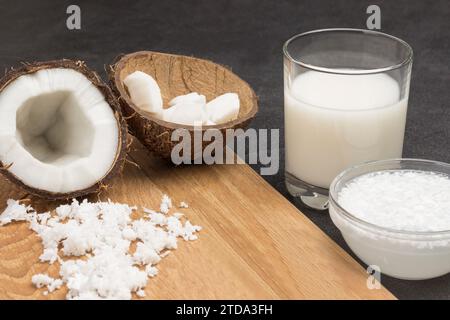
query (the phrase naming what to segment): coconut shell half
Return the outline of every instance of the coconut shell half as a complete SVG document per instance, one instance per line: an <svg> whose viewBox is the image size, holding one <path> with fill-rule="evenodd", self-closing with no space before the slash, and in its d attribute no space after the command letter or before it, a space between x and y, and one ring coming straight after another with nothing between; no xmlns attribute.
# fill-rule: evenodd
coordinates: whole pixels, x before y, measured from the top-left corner
<svg viewBox="0 0 450 320"><path fill-rule="evenodd" d="M98 89L98 91L94 90L94 96L96 101L100 100L110 122L114 128L113 131L118 135L117 142L110 142L114 146L111 152L110 160L105 162L105 170L97 172L101 177L88 185L84 182L80 184L85 186L68 192L60 192L52 190L54 186L48 182L49 188L38 188L31 186L15 174L10 170L17 164L13 163L2 163L0 160L0 172L5 175L7 179L18 185L30 194L43 198L52 200L61 199L59 200L74 198L101 191L109 186L113 177L122 170L125 162L127 151L127 125L122 115L118 101L108 86L103 83L98 75L87 67L83 61L63 60L29 63L23 63L21 67L17 68L11 68L0 81L0 96L7 90L11 90L11 86L18 81L22 81L22 76L35 76L38 72L43 76L39 78L42 83L36 87L46 87L45 96L53 93L46 86L45 73L40 72L45 69L47 73L53 72L52 70L60 70L71 69L70 74L78 75L79 79L83 79L84 85L88 84L89 90ZM12 118L10 122L18 123L19 115L19 110L17 113L11 114ZM82 132L75 132L71 131L71 137L72 141L77 139L77 134L82 134ZM30 94L30 100L40 96L39 91ZM28 113L33 112L34 104L27 103ZM75 178L82 173L72 169L71 176ZM45 100L35 104L40 108L45 108ZM25 151L20 151L27 155L28 151L24 145ZM72 119L72 125L79 119ZM34 121L32 115L28 121ZM38 116L41 111L34 111ZM80 89L80 91L86 90L86 87ZM39 81L34 77L32 81ZM78 87L72 83L70 86ZM14 127L13 131L20 129ZM25 89L23 93L28 94ZM94 86L89 86L90 82ZM94 106L97 102L92 102ZM54 105L56 109L60 107ZM38 165L42 161L37 161ZM52 83L47 85L51 87ZM52 79L49 75L48 79ZM43 165L47 166L47 162Z"/></svg>
<svg viewBox="0 0 450 320"><path fill-rule="evenodd" d="M112 66L109 71L111 87L118 97L123 113L126 117L131 133L154 154L167 159L171 158L171 151L178 142L171 142L172 131L182 128L189 130L193 142L194 127L164 121L136 107L131 100L123 81L128 75L136 71L141 71L150 75L158 82L163 98L163 105L167 107L169 101L174 97L192 92L197 92L206 96L207 102L224 93L233 92L238 94L240 101L240 111L237 119L226 123L212 126L204 126L203 131L213 128L221 130L224 135L226 129L246 129L258 111L257 98L249 84L225 67L207 60L192 57L148 51L142 51L121 56ZM203 148L211 143L203 142Z"/></svg>

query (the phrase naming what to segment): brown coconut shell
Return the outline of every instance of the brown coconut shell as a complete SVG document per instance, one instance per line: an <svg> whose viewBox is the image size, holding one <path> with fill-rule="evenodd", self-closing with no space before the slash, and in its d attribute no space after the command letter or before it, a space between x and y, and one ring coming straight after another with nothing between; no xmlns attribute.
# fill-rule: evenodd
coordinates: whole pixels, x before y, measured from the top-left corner
<svg viewBox="0 0 450 320"><path fill-rule="evenodd" d="M122 115L118 101L110 89L101 79L98 74L87 67L85 62L65 59L44 62L22 63L22 67L9 69L0 81L0 93L11 83L18 78L23 75L31 74L43 69L63 68L72 69L85 75L99 90L104 95L105 99L113 111L118 124L120 128L119 132L118 151L113 165L105 176L99 181L93 185L85 189L76 191L69 193L56 193L38 189L29 186L25 184L16 176L8 170L13 164L3 164L0 160L0 172L9 180L31 194L43 198L51 200L62 200L74 198L102 191L110 186L112 178L122 171L127 155L127 125Z"/></svg>
<svg viewBox="0 0 450 320"><path fill-rule="evenodd" d="M257 98L249 84L225 67L207 60L187 56L147 51L141 51L119 57L109 70L110 84L114 92L118 97L124 116L126 116L130 131L145 146L153 153L169 160L173 147L179 142L171 142L172 131L182 128L189 130L193 144L194 127L164 121L145 111L140 110L131 100L123 81L128 75L136 71L142 71L152 76L157 82L160 87L164 106L167 107L169 101L174 97L192 92L197 92L206 96L207 102L222 94L233 91L238 94L240 99L240 111L237 120L213 126L204 126L203 131L213 128L221 130L223 135L226 129L246 129L258 111ZM204 148L212 142L202 142Z"/></svg>

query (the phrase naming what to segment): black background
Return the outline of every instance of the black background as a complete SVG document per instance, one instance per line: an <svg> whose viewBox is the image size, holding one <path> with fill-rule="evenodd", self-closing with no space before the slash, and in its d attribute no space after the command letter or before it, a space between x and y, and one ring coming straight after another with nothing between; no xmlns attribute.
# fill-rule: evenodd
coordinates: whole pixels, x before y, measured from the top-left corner
<svg viewBox="0 0 450 320"><path fill-rule="evenodd" d="M414 61L404 151L404 156L431 159L450 162L449 138L450 102L450 1L409 1L405 0L389 1L318 0L304 1L219 0L101 1L64 1L58 0L20 1L10 1L0 0L0 67L5 69L22 61L45 60L59 58L81 59L105 76L104 69L118 54L142 50L151 50L197 56L229 66L254 88L259 98L260 111L252 125L256 128L283 128L282 43L294 34L314 29L333 27L366 28L366 7L372 3L381 6L382 31L398 36L408 42L414 49ZM382 283L398 297L406 299L420 299L425 298L450 299L450 275L426 281L402 281L383 276ZM306 209L286 194L282 167L278 175L265 178L341 246L348 250L342 238L327 214ZM81 30L70 31L66 27L66 7L74 3L81 7ZM281 130L280 152L283 165L283 135Z"/></svg>

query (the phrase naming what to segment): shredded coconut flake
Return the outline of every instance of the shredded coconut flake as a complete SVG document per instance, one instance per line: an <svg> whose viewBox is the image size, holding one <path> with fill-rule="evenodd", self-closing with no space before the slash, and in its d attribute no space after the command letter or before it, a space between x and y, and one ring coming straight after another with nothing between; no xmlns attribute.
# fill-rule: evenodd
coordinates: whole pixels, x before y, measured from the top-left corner
<svg viewBox="0 0 450 320"><path fill-rule="evenodd" d="M145 270L148 276L151 277L155 277L158 273L158 269L156 267L149 265L148 264Z"/></svg>
<svg viewBox="0 0 450 320"><path fill-rule="evenodd" d="M179 208L189 208L189 206L186 202L182 201L181 203L180 201Z"/></svg>
<svg viewBox="0 0 450 320"><path fill-rule="evenodd" d="M141 289L142 290L139 290L136 292L137 296L142 298L146 296L145 291Z"/></svg>
<svg viewBox="0 0 450 320"><path fill-rule="evenodd" d="M382 227L406 231L437 231L450 230L450 178L445 175L431 172L407 170L398 170L394 171L381 171L360 176L350 181L338 194L338 202L343 208L360 219Z"/></svg>
<svg viewBox="0 0 450 320"><path fill-rule="evenodd" d="M29 213L31 214L35 214L34 210L31 207L20 204L19 201L18 201L11 199L7 200L7 207L4 211L0 216L0 226L6 225L7 224L13 221L26 221L29 217Z"/></svg>
<svg viewBox="0 0 450 320"><path fill-rule="evenodd" d="M50 293L58 289L63 285L63 281L60 279L55 279L51 277L50 277L46 274L37 274L32 277L32 282L37 288L41 288L46 287L48 292L46 293L50 292Z"/></svg>
<svg viewBox="0 0 450 320"><path fill-rule="evenodd" d="M59 249L50 247L51 248L45 248L42 254L40 255L39 260L42 262L49 262L49 264L53 264L54 262L58 260L59 256L58 255L58 250Z"/></svg>
<svg viewBox="0 0 450 320"><path fill-rule="evenodd" d="M74 199L71 204L59 206L55 211L56 215L52 216L49 212L38 214L32 207L23 205L14 200L8 200L6 209L0 216L0 226L16 221L28 221L30 228L40 236L44 249L39 261L51 263L60 262L60 279L54 279L45 274L33 275L32 282L38 288L46 288L45 295L58 289L64 284L68 287L67 299L131 299L133 292L142 297L146 296L144 290L149 277L157 276L158 270L155 265L173 249L177 249L177 237L182 237L185 241L197 239L196 233L202 228L194 226L188 221L182 223L180 215L168 216L169 210L172 206L172 200L164 194L159 212L144 208L145 216L135 221L130 216L138 208L109 201L103 202L91 203L86 200L80 203ZM137 240L135 253L130 253L130 244ZM85 258L65 260L60 257L81 257Z"/></svg>
<svg viewBox="0 0 450 320"><path fill-rule="evenodd" d="M172 203L171 199L168 195L164 194L162 198L161 204L160 206L160 210L163 214L167 214L172 207Z"/></svg>

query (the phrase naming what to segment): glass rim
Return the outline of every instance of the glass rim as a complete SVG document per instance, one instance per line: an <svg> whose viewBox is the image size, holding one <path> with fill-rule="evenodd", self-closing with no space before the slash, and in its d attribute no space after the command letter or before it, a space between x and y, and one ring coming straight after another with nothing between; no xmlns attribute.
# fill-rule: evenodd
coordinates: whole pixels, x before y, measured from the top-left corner
<svg viewBox="0 0 450 320"><path fill-rule="evenodd" d="M428 231L422 231L400 230L381 226L367 221L357 217L342 207L338 200L338 196L337 185L341 180L343 178L355 170L373 165L384 164L394 164L403 162L410 163L414 162L419 163L433 165L439 167L444 167L450 169L450 164L439 161L416 158L395 158L391 159L368 161L349 167L341 172L332 182L329 189L329 197L330 205L339 210L339 214L355 224L369 229L370 230L375 230L379 232L400 236L421 236L425 237L430 236L443 236L450 237L450 230ZM371 172L367 172L366 174Z"/></svg>
<svg viewBox="0 0 450 320"><path fill-rule="evenodd" d="M383 73L400 68L411 63L413 59L413 49L407 42L399 38L386 33L372 30L349 28L328 28L326 29L321 29L313 30L297 34L291 37L284 43L283 48L284 56L292 62L305 68L319 72L344 75L359 75ZM313 34L325 33L327 32L351 32L388 38L402 45L407 51L406 57L401 61L399 63L384 67L371 69L362 69L348 70L350 69L343 70L318 66L295 59L289 54L288 46L295 40L299 38Z"/></svg>

